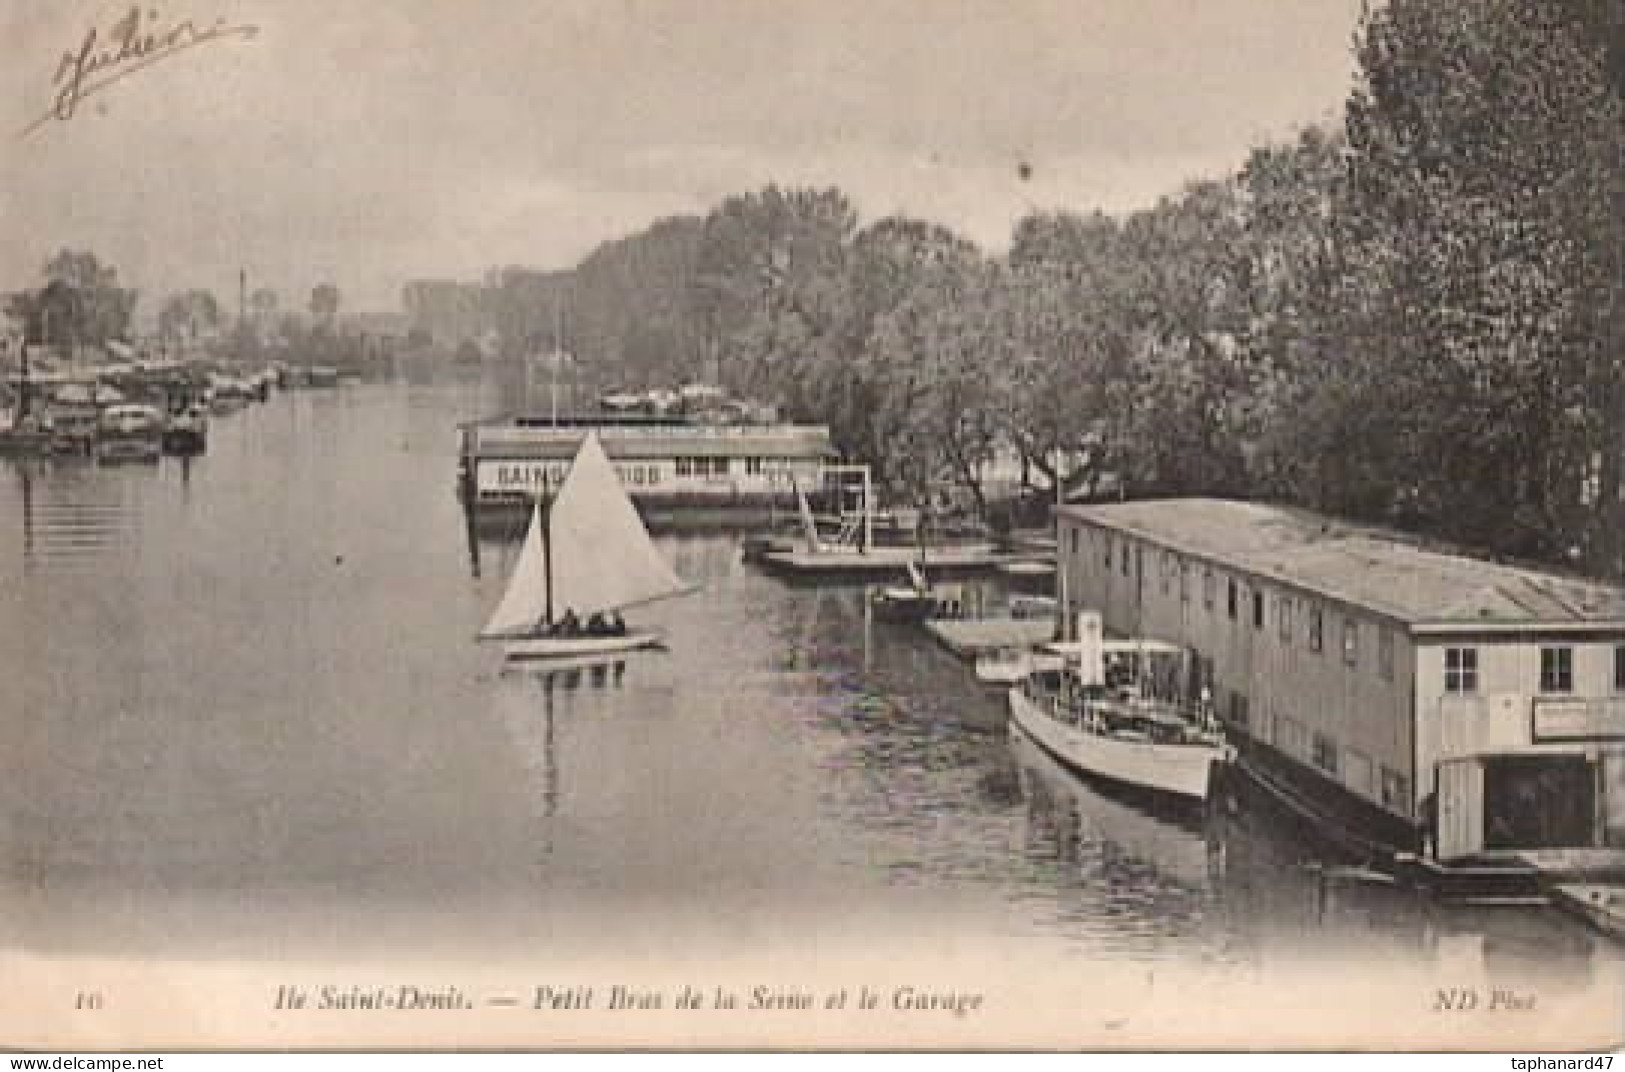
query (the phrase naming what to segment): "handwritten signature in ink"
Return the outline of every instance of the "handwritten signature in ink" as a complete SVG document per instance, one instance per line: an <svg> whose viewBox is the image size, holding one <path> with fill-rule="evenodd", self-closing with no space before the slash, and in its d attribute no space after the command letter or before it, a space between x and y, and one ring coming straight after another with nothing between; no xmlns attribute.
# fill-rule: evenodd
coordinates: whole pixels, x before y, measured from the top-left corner
<svg viewBox="0 0 1625 1072"><path fill-rule="evenodd" d="M204 27L188 18L164 26L156 10L133 6L101 35L95 26L89 29L76 51L64 51L52 82L56 93L51 107L26 127L18 137L25 137L52 121L66 122L74 117L83 102L131 74L176 54L212 42L234 38L251 39L259 32L255 25L228 23L223 17Z"/></svg>

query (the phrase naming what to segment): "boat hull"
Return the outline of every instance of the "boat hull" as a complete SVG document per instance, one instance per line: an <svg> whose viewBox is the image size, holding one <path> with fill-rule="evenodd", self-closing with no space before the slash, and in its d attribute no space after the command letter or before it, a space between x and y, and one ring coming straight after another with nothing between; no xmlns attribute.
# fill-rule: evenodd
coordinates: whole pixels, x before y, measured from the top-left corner
<svg viewBox="0 0 1625 1072"><path fill-rule="evenodd" d="M180 456L204 454L207 448L207 435L205 431L189 428L171 428L163 434L161 444L164 453Z"/></svg>
<svg viewBox="0 0 1625 1072"><path fill-rule="evenodd" d="M1019 684L1026 675L1028 669L1023 665L994 660L978 660L975 666L974 673L979 683L993 690L1007 690Z"/></svg>
<svg viewBox="0 0 1625 1072"><path fill-rule="evenodd" d="M1086 731L1062 723L1051 717L1018 687L1008 692L1012 719L1029 737L1064 764L1091 775L1190 802L1206 802L1213 782L1212 769L1229 758L1225 747L1197 744L1164 744L1120 738Z"/></svg>
<svg viewBox="0 0 1625 1072"><path fill-rule="evenodd" d="M550 636L511 638L504 641L505 656L511 660L556 660L608 655L656 646L663 642L663 634L652 630L632 630L623 635L605 636L584 635L564 637Z"/></svg>
<svg viewBox="0 0 1625 1072"><path fill-rule="evenodd" d="M155 436L148 438L125 438L101 441L96 444L94 451L97 461L106 464L115 464L124 462L145 463L157 462L161 455L161 444L159 438Z"/></svg>
<svg viewBox="0 0 1625 1072"><path fill-rule="evenodd" d="M879 620L907 624L921 624L938 611L938 601L933 597L920 594L885 591L876 595L872 601L874 616Z"/></svg>

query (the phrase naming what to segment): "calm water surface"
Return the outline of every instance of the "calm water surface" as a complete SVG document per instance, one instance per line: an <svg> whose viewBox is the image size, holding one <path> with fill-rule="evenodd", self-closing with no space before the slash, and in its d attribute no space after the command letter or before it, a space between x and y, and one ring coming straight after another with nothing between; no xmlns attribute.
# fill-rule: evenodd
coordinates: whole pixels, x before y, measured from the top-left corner
<svg viewBox="0 0 1625 1072"><path fill-rule="evenodd" d="M1433 908L1380 889L1318 894L1301 845L1257 817L1174 826L1080 783L1007 731L1003 703L915 630L867 621L862 589L792 588L743 566L731 537L661 538L662 548L702 592L639 612L670 632L669 652L638 654L612 670L569 674L503 673L498 653L471 640L498 596L518 545L483 542L476 576L453 486L455 421L488 412L494 399L469 386L374 385L289 394L215 422L205 458L117 469L72 460L0 466L0 860L6 944L52 954L165 952L197 957L294 955L313 949L412 949L446 956L605 947L650 955L722 941L758 947L841 938L976 934L1083 957L1254 962L1340 952L1540 969L1581 987L1610 951L1581 926L1543 911Z"/></svg>

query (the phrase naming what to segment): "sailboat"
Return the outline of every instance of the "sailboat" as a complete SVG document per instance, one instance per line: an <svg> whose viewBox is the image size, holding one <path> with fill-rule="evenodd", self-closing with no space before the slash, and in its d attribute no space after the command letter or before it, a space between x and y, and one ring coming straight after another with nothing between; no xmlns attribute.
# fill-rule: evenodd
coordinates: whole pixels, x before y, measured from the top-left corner
<svg viewBox="0 0 1625 1072"><path fill-rule="evenodd" d="M603 655L658 645L664 638L658 630L618 627L564 629L557 612L583 620L635 606L692 591L657 550L595 434L587 433L556 496L548 504L546 494L538 498L520 556L503 597L480 634L480 639L503 642L509 659L551 659Z"/></svg>

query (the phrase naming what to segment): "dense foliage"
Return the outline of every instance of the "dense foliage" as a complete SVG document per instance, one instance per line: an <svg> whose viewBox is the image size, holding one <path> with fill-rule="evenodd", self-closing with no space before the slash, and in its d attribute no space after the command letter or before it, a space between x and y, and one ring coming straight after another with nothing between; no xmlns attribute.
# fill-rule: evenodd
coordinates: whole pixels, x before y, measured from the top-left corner
<svg viewBox="0 0 1625 1072"><path fill-rule="evenodd" d="M1341 130L1309 128L1291 142L1256 148L1232 176L1199 182L1126 219L1095 213L1035 213L1017 223L1007 255L991 258L939 225L899 217L862 225L841 191L773 188L728 199L703 218L675 218L599 249L573 273L546 276L548 301L565 308L564 341L608 383L635 388L702 378L776 402L793 416L828 422L840 450L872 462L894 490L921 498L933 484L953 480L980 498L979 466L1000 443L1018 449L1038 485L1064 460L1062 479L1085 488L1109 470L1135 495L1219 494L1264 497L1411 528L1498 553L1619 571L1621 415L1625 400L1619 341L1625 202L1622 181L1621 55L1607 0L1394 0L1364 16L1357 43L1359 74Z"/></svg>
<svg viewBox="0 0 1625 1072"><path fill-rule="evenodd" d="M8 296L5 313L19 325L28 343L47 344L67 349L83 346L101 346L110 340L127 338L138 292L120 286L116 268L102 263L93 252L63 249L44 266L42 287Z"/></svg>
<svg viewBox="0 0 1625 1072"><path fill-rule="evenodd" d="M469 356L531 357L563 346L592 386L612 391L707 380L829 426L840 451L871 463L892 494L921 503L951 483L985 506L984 465L1000 448L1017 451L1035 487L1119 488L1134 496L1208 494L1260 497L1407 527L1497 554L1571 563L1617 577L1625 534L1620 498L1625 402L1621 289L1625 274L1625 62L1615 0L1392 0L1364 16L1357 40L1358 77L1340 129L1309 128L1290 141L1256 148L1231 175L1194 182L1151 207L1119 218L1092 211L1034 212L1017 223L1006 254L991 257L946 227L898 216L864 224L841 190L768 187L602 246L570 272L501 269L468 290ZM135 296L91 254L64 252L47 265L43 288L13 296L8 309L34 341L98 343L126 333ZM166 335L199 335L223 319L212 296L196 291L169 300L159 318ZM311 292L309 331L282 312L283 336L312 351L331 332L340 294L327 283ZM279 316L275 294L256 293L252 309L261 325Z"/></svg>

